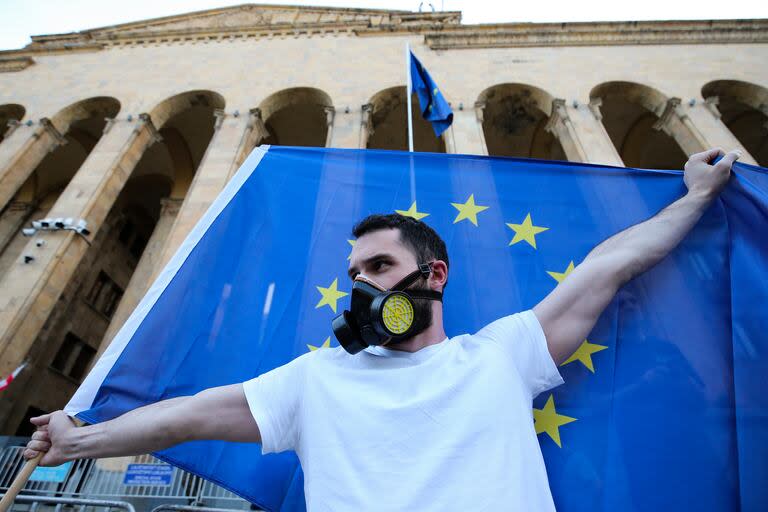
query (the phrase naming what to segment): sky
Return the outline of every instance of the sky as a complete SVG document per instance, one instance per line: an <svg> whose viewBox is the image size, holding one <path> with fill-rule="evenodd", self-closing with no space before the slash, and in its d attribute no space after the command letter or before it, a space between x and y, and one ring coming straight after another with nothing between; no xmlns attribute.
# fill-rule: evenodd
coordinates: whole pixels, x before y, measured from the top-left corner
<svg viewBox="0 0 768 512"><path fill-rule="evenodd" d="M730 0L726 2L708 2L688 0L646 0L634 1L578 0L537 0L526 2L507 0L431 0L435 10L461 11L463 24L518 22L549 22L723 19L768 18L768 3L764 0ZM0 50L21 48L30 42L29 36L70 32L134 21L247 3L235 0L134 0L117 2L113 0L0 0ZM310 0L277 1L263 0L258 4L310 5L418 11L431 9L429 1L409 0Z"/></svg>

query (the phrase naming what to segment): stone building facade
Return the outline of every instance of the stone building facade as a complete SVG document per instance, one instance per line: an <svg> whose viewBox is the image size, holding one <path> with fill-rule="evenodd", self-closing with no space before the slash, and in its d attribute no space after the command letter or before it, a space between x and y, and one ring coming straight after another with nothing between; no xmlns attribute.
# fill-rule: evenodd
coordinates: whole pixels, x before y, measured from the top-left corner
<svg viewBox="0 0 768 512"><path fill-rule="evenodd" d="M412 13L400 11L254 5L242 5L64 34L37 36L24 49L0 52L0 375L28 362L17 381L0 394L0 427L5 434L27 433L26 415L61 408L198 218L256 144L407 149L404 44L409 43L441 87L454 109L454 124L439 140L419 117L415 117L415 150L555 159L623 166L680 169L687 155L713 146L742 149L745 162L768 166L768 20L462 25L459 12ZM88 233L56 228L25 237L21 230L43 218L86 220Z"/></svg>

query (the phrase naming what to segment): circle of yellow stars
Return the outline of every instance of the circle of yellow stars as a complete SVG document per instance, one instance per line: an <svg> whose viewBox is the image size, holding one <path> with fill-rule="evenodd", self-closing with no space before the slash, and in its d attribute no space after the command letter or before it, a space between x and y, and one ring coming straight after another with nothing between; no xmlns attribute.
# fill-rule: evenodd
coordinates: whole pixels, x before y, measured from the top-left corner
<svg viewBox="0 0 768 512"><path fill-rule="evenodd" d="M533 408L534 427L537 434L546 434L555 442L558 447L562 447L560 427L579 420L557 413L554 397L551 393L542 409ZM524 242L537 251L537 236L549 230L549 227L536 225L532 218L531 212L527 212L520 223L509 222L505 225L515 233L508 245L512 246ZM456 224L465 220L477 228L480 214L489 209L489 206L478 204L472 192L463 203L451 201L450 205L458 211L452 223ZM578 349L560 365L561 367L578 361L590 372L594 374L595 370L592 355L609 347L597 344L584 340ZM337 301L349 294L338 289L338 277L334 279L328 287L316 286L321 297L315 307L317 309L327 305L335 314L337 311ZM415 199L406 210L395 209L396 214L420 220L427 217L431 214L420 210ZM547 274L559 284L571 274L575 268L574 262L570 261L563 271L548 270ZM331 340L329 336L318 346L307 344L309 352L330 347ZM355 240L346 240L352 248L355 244ZM346 259L351 258L351 250Z"/></svg>

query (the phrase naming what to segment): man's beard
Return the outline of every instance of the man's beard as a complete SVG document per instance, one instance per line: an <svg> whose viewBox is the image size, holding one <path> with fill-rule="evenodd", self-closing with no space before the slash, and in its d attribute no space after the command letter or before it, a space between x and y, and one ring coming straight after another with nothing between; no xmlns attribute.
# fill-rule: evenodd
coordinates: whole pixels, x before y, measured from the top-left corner
<svg viewBox="0 0 768 512"><path fill-rule="evenodd" d="M432 304L432 300L420 298L413 298L414 318L414 322L412 328L412 334L404 340L388 342L385 346L399 345L409 341L429 328L432 324L433 317ZM405 290L406 294L410 290L430 290L425 282L422 286L412 286L409 290Z"/></svg>

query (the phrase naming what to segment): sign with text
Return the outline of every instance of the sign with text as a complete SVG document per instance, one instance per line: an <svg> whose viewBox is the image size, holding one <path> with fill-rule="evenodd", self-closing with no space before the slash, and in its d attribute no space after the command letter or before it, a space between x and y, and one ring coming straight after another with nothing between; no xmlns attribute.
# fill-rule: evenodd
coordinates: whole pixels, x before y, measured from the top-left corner
<svg viewBox="0 0 768 512"><path fill-rule="evenodd" d="M123 485L138 485L161 486L170 486L173 475L173 467L167 464L129 464L124 476Z"/></svg>

